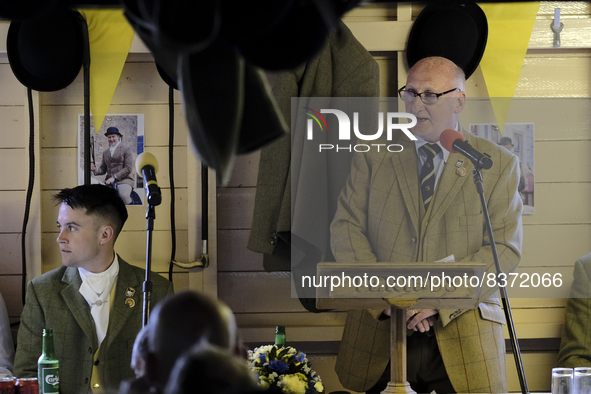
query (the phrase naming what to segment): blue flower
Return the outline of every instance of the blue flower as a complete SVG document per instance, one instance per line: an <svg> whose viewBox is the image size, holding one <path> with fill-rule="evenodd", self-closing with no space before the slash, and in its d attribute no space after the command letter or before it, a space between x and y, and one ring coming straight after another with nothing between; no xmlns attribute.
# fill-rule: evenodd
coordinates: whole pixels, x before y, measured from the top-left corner
<svg viewBox="0 0 591 394"><path fill-rule="evenodd" d="M305 357L305 353L301 352L298 352L298 353L295 358L296 358L297 361L301 363L302 362L303 362Z"/></svg>
<svg viewBox="0 0 591 394"><path fill-rule="evenodd" d="M277 372L281 374L287 372L289 369L289 365L286 363L282 361L278 360L274 360L269 363L269 365L270 369Z"/></svg>
<svg viewBox="0 0 591 394"><path fill-rule="evenodd" d="M263 363L263 365L266 361L266 353L262 353L264 354L260 354L259 358L261 363Z"/></svg>

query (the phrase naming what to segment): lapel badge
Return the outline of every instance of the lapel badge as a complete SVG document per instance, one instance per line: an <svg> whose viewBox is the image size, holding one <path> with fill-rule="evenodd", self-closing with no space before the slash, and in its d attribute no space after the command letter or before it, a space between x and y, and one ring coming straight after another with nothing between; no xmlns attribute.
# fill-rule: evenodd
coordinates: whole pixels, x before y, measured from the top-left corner
<svg viewBox="0 0 591 394"><path fill-rule="evenodd" d="M464 162L463 160L458 160L455 165L457 169L458 168L463 167L461 166L465 163Z"/></svg>
<svg viewBox="0 0 591 394"><path fill-rule="evenodd" d="M460 167L456 169L456 174L461 177L465 177L467 174L467 169L464 167Z"/></svg>
<svg viewBox="0 0 591 394"><path fill-rule="evenodd" d="M125 292L125 296L128 297L133 297L135 293L135 289L131 287L128 287Z"/></svg>
<svg viewBox="0 0 591 394"><path fill-rule="evenodd" d="M134 299L130 298L127 298L125 301L125 306L126 304L129 308L133 308L135 306L135 302Z"/></svg>

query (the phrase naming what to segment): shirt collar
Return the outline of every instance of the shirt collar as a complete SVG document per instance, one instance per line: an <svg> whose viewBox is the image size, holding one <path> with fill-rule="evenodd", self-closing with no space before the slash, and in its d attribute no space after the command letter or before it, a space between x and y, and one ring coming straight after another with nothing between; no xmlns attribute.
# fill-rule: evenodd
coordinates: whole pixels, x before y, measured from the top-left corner
<svg viewBox="0 0 591 394"><path fill-rule="evenodd" d="M111 145L109 148L112 154L116 148L120 145L121 141L121 138L117 143L116 145L111 147Z"/></svg>
<svg viewBox="0 0 591 394"><path fill-rule="evenodd" d="M108 269L102 272L98 273L94 273L87 270L81 267L77 267L82 280L84 281L88 277L101 277L107 275L111 277L118 275L119 268L118 255L114 252L114 258L112 263Z"/></svg>
<svg viewBox="0 0 591 394"><path fill-rule="evenodd" d="M434 142L427 141L418 136L414 136L418 139L415 142L415 147L417 154L418 157L419 153L419 148L424 145L428 143L432 143ZM450 152L447 150L442 146L440 140L435 143L440 146L442 153L443 151L443 159L445 163L447 163ZM455 130L458 131L459 127L459 123L457 124L456 125Z"/></svg>

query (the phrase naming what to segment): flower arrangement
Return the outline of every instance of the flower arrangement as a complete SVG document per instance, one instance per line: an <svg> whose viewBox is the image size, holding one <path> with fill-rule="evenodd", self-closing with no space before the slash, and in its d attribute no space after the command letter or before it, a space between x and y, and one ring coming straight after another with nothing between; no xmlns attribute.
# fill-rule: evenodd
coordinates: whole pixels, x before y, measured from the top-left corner
<svg viewBox="0 0 591 394"><path fill-rule="evenodd" d="M258 374L260 386L265 389L272 387L276 387L286 394L314 394L324 392L324 388L320 378L311 367L304 353L297 351L294 347L286 346L266 345L249 352L249 358L248 360L250 369Z"/></svg>

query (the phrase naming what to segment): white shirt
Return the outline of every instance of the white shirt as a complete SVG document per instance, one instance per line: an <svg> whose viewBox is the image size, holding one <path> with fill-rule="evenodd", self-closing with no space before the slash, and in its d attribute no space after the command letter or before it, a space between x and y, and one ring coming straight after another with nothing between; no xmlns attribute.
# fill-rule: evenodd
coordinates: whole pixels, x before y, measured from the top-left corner
<svg viewBox="0 0 591 394"><path fill-rule="evenodd" d="M110 146L109 148L111 156L115 155L114 154L115 149L120 145L121 141L121 139L119 139L119 141L114 146Z"/></svg>
<svg viewBox="0 0 591 394"><path fill-rule="evenodd" d="M79 291L88 303L91 308L91 314L94 320L97 334L98 344L99 346L105 337L108 328L110 305L109 307L110 295L118 275L119 267L118 256L115 254L114 260L108 269L100 273L93 273L82 268L78 268L82 281Z"/></svg>

